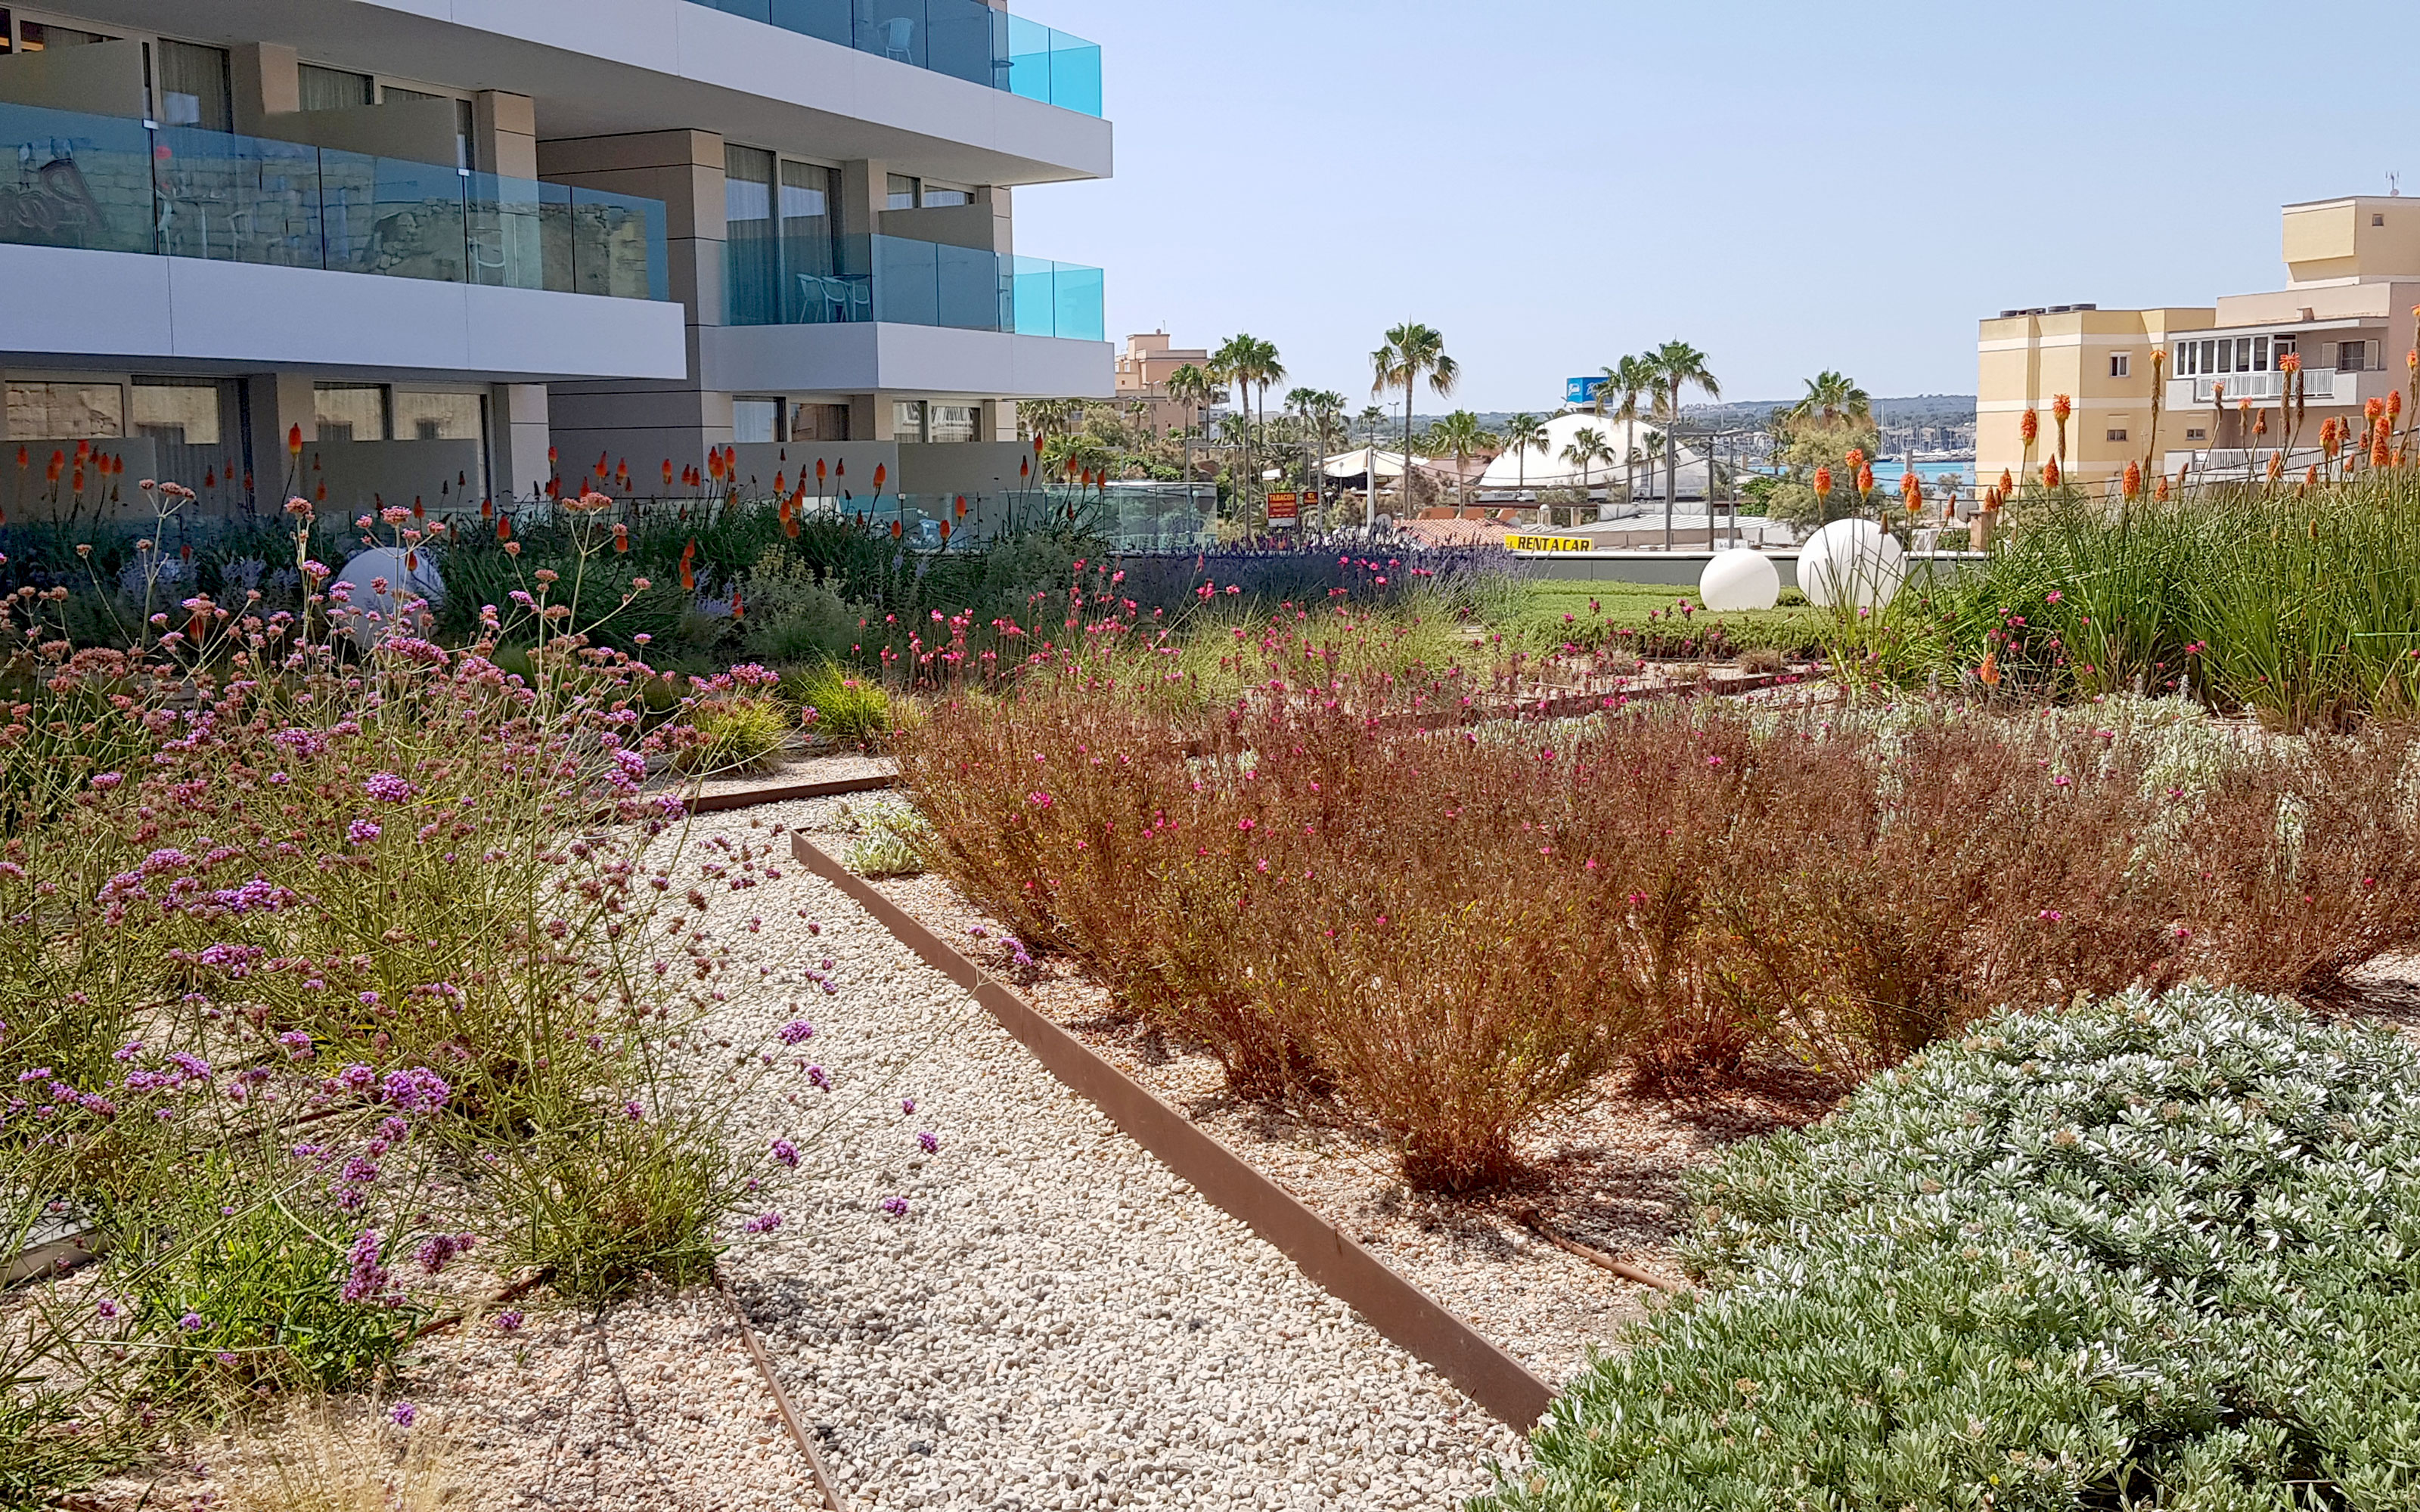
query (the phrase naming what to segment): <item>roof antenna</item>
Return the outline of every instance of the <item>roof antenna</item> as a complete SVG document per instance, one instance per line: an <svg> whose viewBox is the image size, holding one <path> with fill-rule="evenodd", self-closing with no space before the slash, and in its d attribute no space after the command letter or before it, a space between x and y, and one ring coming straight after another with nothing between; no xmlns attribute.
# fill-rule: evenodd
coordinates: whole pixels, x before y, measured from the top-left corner
<svg viewBox="0 0 2420 1512"><path fill-rule="evenodd" d="M2396 171L2389 171L2387 175L2389 185L2390 197L2399 197L2399 173Z"/></svg>

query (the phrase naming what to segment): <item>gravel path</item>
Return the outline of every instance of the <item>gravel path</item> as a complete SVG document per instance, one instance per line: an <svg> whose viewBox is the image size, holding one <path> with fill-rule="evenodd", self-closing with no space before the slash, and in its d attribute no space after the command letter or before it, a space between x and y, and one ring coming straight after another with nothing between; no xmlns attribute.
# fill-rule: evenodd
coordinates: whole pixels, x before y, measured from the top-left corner
<svg viewBox="0 0 2420 1512"><path fill-rule="evenodd" d="M1486 1459L1518 1456L1519 1439L1302 1276L1289 1261L1202 1198L1046 1072L960 990L920 962L835 889L793 867L782 882L717 903L721 921L808 909L820 922L840 991L830 997L786 980L726 1005L726 1038L750 1044L791 1016L794 994L819 1030L808 1046L833 1084L793 1107L771 1082L738 1111L749 1137L799 1139L804 1159L759 1195L785 1222L769 1239L737 1241L726 1267L851 1503L867 1506L1443 1507L1488 1484ZM782 805L703 821L701 833L800 823L810 806ZM772 959L769 936L721 933ZM922 1150L919 1132L938 1136L938 1154Z"/></svg>

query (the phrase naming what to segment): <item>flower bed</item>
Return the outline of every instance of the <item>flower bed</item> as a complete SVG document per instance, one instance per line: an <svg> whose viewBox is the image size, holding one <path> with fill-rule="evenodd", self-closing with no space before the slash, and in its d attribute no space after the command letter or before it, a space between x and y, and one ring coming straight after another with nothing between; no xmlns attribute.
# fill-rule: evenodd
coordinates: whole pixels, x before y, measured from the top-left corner
<svg viewBox="0 0 2420 1512"><path fill-rule="evenodd" d="M2420 1296L2409 1236L2420 1196L2420 1051L2386 1031L2323 1026L2288 1003L2198 987L2000 1016L1873 1083L1816 1130L1744 1146L1697 1179L1693 1263L1710 1289L1657 1314L1569 1391L1534 1440L1536 1471L1477 1504L1504 1512L1627 1505L1695 1510L1822 1505L2033 1508L2411 1506L2420 1489L2410 1407L2420 1387Z"/></svg>

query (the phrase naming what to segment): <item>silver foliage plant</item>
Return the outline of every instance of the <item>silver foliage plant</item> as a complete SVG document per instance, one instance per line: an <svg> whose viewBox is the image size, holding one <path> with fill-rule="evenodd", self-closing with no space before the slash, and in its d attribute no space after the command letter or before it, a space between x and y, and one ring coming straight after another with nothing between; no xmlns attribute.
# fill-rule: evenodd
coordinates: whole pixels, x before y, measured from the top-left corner
<svg viewBox="0 0 2420 1512"><path fill-rule="evenodd" d="M1743 1146L1694 1181L1695 1227L1683 1255L1707 1289L1661 1310L1572 1384L1534 1438L1535 1469L1478 1504L1490 1508L2420 1508L2420 1049L2386 1029L2325 1025L2283 1000L2196 986L1999 1016L1877 1078L1821 1126Z"/></svg>

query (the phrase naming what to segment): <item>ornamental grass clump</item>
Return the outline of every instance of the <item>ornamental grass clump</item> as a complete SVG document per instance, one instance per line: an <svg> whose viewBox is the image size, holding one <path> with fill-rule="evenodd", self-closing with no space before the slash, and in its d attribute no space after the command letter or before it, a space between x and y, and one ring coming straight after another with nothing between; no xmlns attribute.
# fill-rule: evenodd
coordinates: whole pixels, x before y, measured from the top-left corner
<svg viewBox="0 0 2420 1512"><path fill-rule="evenodd" d="M2124 1507L2405 1508L2420 1503L2411 1403L2420 1392L2420 1298L2411 1234L2420 1209L2420 1050L2384 1029L2324 1025L2280 999L2197 986L2003 1014L1875 1080L1820 1126L1743 1145L1690 1181L1696 1226L1683 1254L1706 1290L1663 1306L1571 1385L1532 1438L1533 1468L1472 1506L1500 1512L1646 1506L1711 1512L1802 1506L2038 1509Z"/></svg>

